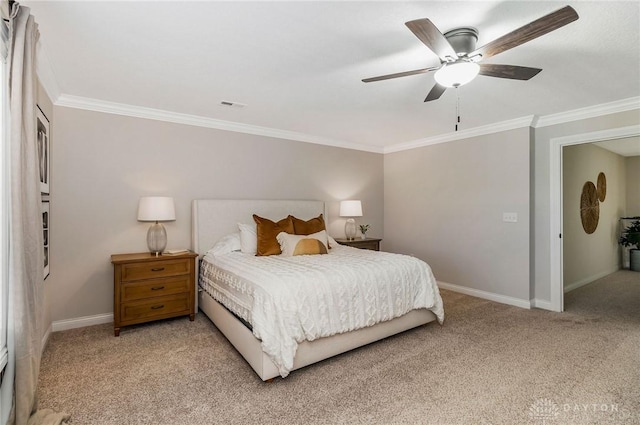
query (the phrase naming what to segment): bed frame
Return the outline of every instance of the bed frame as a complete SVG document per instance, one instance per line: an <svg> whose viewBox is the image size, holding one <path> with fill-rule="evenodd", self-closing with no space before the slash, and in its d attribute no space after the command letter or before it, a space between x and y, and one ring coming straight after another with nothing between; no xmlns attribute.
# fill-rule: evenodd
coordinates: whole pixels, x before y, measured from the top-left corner
<svg viewBox="0 0 640 425"><path fill-rule="evenodd" d="M193 200L192 205L192 250L203 256L219 238L238 231L237 223L253 223L252 213L274 220L278 220L291 214L301 219L307 220L323 213L327 224L328 219L324 202L320 201L240 200ZM404 331L436 320L435 316L430 310L418 309L389 321L347 333L300 343L295 356L293 371L303 367ZM204 291L199 290L196 302L200 309L205 313L245 359L264 382L280 375L278 369L268 356L262 352L261 343L243 323Z"/></svg>

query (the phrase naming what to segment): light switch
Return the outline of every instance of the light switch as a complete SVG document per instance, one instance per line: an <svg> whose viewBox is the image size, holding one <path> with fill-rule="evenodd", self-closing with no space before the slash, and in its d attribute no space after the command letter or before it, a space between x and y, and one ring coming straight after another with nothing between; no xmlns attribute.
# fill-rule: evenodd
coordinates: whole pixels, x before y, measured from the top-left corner
<svg viewBox="0 0 640 425"><path fill-rule="evenodd" d="M503 215L503 222L512 222L514 223L518 221L518 216L516 212L504 212Z"/></svg>

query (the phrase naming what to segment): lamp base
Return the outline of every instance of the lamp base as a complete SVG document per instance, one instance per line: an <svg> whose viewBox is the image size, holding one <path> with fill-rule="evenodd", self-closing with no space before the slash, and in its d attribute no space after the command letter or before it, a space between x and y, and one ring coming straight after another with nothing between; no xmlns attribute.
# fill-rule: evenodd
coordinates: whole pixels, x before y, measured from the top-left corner
<svg viewBox="0 0 640 425"><path fill-rule="evenodd" d="M163 225L156 221L149 229L147 235L147 243L149 251L157 256L163 252L166 247L167 243L167 234L165 229Z"/></svg>
<svg viewBox="0 0 640 425"><path fill-rule="evenodd" d="M347 239L350 240L354 240L357 233L356 222L355 224L355 219L351 218L346 219L345 228L345 234Z"/></svg>

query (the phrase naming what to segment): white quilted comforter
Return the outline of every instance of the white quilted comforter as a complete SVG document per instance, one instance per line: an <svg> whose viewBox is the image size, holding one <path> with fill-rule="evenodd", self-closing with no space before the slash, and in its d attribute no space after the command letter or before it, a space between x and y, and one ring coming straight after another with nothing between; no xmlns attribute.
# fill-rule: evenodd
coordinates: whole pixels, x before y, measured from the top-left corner
<svg viewBox="0 0 640 425"><path fill-rule="evenodd" d="M444 319L443 304L431 269L424 261L408 256L339 246L331 249L328 255L309 255L289 257L275 256L260 257L234 252L216 256L207 254L202 269L202 281L212 283L214 288L200 282L204 289L216 299L251 323L254 335L261 340L262 349L278 367L282 377L286 377L292 368L298 343L366 327L401 316L414 309L426 308L434 312L440 324Z"/></svg>

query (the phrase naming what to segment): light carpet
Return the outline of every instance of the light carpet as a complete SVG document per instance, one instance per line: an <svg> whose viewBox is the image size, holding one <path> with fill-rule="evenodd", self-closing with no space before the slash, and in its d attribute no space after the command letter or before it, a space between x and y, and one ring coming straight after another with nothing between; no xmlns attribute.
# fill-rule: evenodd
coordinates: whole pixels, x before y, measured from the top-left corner
<svg viewBox="0 0 640 425"><path fill-rule="evenodd" d="M53 333L43 356L39 387L40 406L72 414L71 424L507 424L640 424L640 273L622 271L566 295L566 313L522 309L442 290L446 315L444 326L432 323L294 372L289 377L264 384L204 314L198 313L194 322L181 318L125 328L117 339L110 324Z"/></svg>

